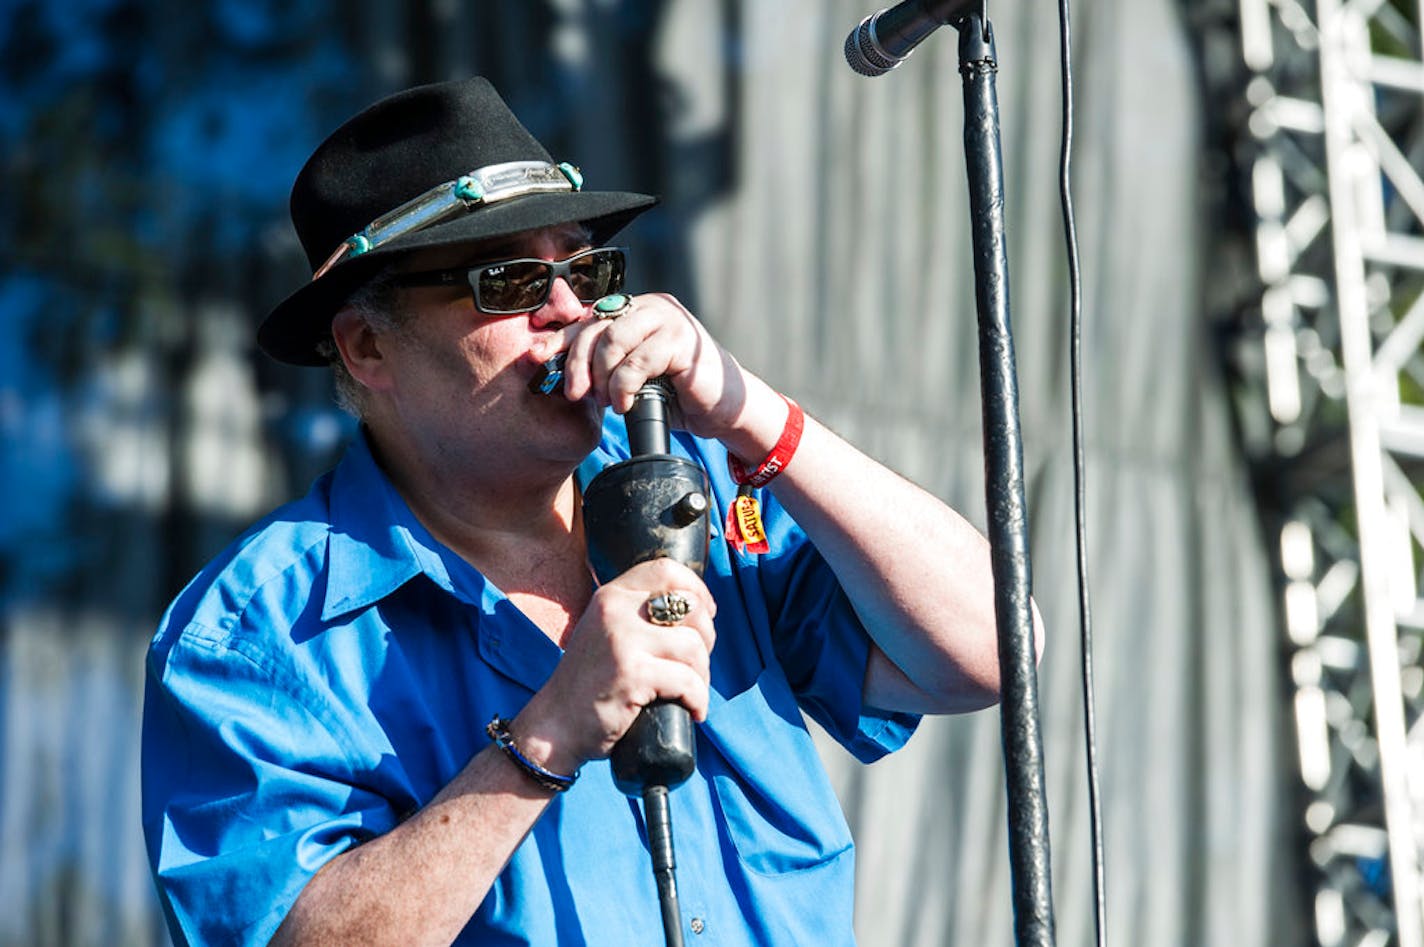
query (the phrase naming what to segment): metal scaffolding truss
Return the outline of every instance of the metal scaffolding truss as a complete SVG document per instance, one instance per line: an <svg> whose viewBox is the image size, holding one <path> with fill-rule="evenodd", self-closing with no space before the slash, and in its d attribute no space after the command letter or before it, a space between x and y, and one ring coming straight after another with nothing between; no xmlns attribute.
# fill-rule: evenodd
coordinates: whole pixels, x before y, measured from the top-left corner
<svg viewBox="0 0 1424 947"><path fill-rule="evenodd" d="M1424 947L1424 894L1421 890L1421 853L1424 849L1424 609L1419 580L1424 533L1424 361L1419 345L1424 336L1424 35L1424 0L1238 0L1240 50L1247 74L1245 134L1237 142L1249 173L1259 293L1234 338L1233 361L1260 396L1241 418L1276 519L1287 655L1292 685L1317 940L1322 945Z"/></svg>

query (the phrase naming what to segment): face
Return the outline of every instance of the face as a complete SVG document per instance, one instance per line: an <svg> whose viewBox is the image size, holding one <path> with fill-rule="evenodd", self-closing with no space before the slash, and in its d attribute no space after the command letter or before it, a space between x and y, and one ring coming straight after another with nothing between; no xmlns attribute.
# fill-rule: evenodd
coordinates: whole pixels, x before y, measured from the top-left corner
<svg viewBox="0 0 1424 947"><path fill-rule="evenodd" d="M544 304L533 312L496 316L477 310L469 285L402 288L401 302L409 312L405 327L397 335L384 337L387 386L383 418L400 427L400 438L430 463L454 463L472 471L495 461L513 472L521 462L577 465L597 443L602 413L592 402L571 403L563 397L533 394L528 386L547 354L538 348L542 340L566 324L589 318L590 307L579 301L564 278L556 279ZM410 272L523 258L560 261L590 246L581 228L565 227L527 233L479 248L423 257L407 266Z"/></svg>

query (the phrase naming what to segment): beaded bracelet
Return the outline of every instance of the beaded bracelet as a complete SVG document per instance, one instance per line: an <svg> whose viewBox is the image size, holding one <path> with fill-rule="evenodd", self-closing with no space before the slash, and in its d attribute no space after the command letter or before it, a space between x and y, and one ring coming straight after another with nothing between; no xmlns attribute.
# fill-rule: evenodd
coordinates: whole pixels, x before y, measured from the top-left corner
<svg viewBox="0 0 1424 947"><path fill-rule="evenodd" d="M498 748L528 776L543 788L557 792L565 792L572 787L579 775L578 770L568 776L556 774L540 766L523 755L517 747L509 730L509 722L496 715L486 727L486 732Z"/></svg>

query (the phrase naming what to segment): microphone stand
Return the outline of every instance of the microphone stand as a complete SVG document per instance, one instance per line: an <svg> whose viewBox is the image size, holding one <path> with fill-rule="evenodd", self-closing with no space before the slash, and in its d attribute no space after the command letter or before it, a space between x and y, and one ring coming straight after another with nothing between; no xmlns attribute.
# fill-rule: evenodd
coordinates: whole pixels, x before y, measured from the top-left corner
<svg viewBox="0 0 1424 947"><path fill-rule="evenodd" d="M1008 830L1017 944L1050 947L1054 942L1048 825L1033 632L1019 403L1009 311L1002 160L995 79L997 60L986 1L982 0L979 10L951 21L959 35L959 56L965 103L964 133L969 185L979 338L988 528L994 582L1001 685L1001 729L1008 798Z"/></svg>

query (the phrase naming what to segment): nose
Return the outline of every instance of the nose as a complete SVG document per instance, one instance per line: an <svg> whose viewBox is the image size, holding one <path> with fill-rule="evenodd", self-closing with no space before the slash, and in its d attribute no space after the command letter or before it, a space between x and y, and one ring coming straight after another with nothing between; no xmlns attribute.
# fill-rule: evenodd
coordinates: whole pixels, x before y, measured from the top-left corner
<svg viewBox="0 0 1424 947"><path fill-rule="evenodd" d="M536 327L554 329L586 318L590 307L579 300L568 281L563 277L557 277L550 289L549 295L543 306L531 313L531 321Z"/></svg>

